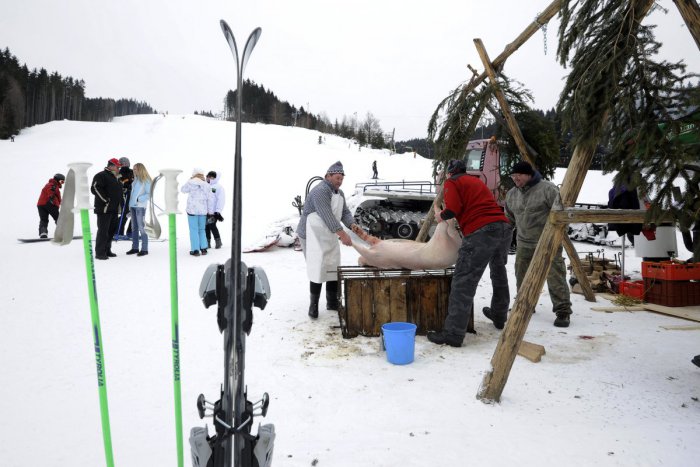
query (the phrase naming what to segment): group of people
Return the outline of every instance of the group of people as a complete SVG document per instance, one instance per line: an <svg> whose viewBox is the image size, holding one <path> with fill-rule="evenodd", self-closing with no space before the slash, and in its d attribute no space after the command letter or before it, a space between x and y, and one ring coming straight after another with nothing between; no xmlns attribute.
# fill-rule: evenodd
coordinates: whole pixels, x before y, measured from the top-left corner
<svg viewBox="0 0 700 467"><path fill-rule="evenodd" d="M502 211L482 180L466 175L466 167L463 161L453 159L448 166L448 177L444 184L445 209L436 214L439 220L457 218L463 237L453 277L448 306L448 315L442 330L429 333L427 337L431 342L458 347L462 345L473 310L473 299L478 283L488 263L492 285L491 307L483 307L482 313L492 321L496 329L502 329L506 321L510 300L508 281L505 267L512 238L512 230L516 229L517 244L515 264L516 290L520 289L552 207L561 207L561 199L557 186L546 180L526 161L517 162L510 171L514 186L506 194L505 207ZM572 312L569 287L566 278L566 269L560 246L553 260L546 280L555 315L554 327L569 327Z"/></svg>
<svg viewBox="0 0 700 467"><path fill-rule="evenodd" d="M225 193L223 187L219 184L220 174L214 171L209 171L205 177L204 170L195 167L190 178L182 185L181 192L188 194L186 208L188 219L190 242L190 255L195 256L206 255L208 250L211 246L211 240L213 235L216 249L221 248L222 243L219 231L216 224L224 220L221 214L225 201Z"/></svg>
<svg viewBox="0 0 700 467"><path fill-rule="evenodd" d="M150 197L152 178L143 163L137 163L131 170L129 158L124 157L120 159L113 158L108 161L106 167L94 176L91 183L90 190L94 197L94 209L97 219L97 231L95 239L95 258L99 260L106 260L117 255L112 250L112 243L115 237L123 226L126 213L130 213L132 246L126 255L144 256L148 254L148 237L145 227L145 213Z"/></svg>
<svg viewBox="0 0 700 467"><path fill-rule="evenodd" d="M150 200L153 180L143 163L136 163L131 169L129 158L111 158L105 167L93 177L90 190L94 197L94 209L97 219L97 232L95 238L95 259L105 260L118 255L112 251L113 239L122 237L125 230L132 242L131 249L125 253L141 257L148 254L149 243L145 220L146 209ZM219 174L214 171L208 172L205 178L203 169L195 169L191 177L183 186L181 191L188 194L186 211L188 216L190 243L190 254L194 256L206 255L213 235L215 249L222 248L222 243L217 224L223 220L221 214L225 201L225 191L219 183ZM40 219L39 228L39 238L48 238L49 215L56 222L58 218L61 201L61 190L66 179L63 174L57 172L42 189L37 204ZM129 227L125 229L127 214L131 220Z"/></svg>
<svg viewBox="0 0 700 467"><path fill-rule="evenodd" d="M516 163L510 173L515 186L506 194L505 209L500 207L483 181L466 173L466 164L460 160L451 160L447 167L448 178L444 182L443 191L445 209L436 209L436 220L440 222L455 218L463 236L453 275L448 304L448 313L442 330L429 332L427 337L430 342L458 347L462 345L473 310L474 296L479 282L488 264L492 286L492 295L489 307L484 307L482 312L499 330L504 327L509 309L510 297L506 266L514 229L517 227L517 246L515 264L516 288L520 288L551 209L562 205L557 185L545 180L526 160ZM317 185L309 192L297 229L305 257L310 294L309 316L313 319L317 318L322 284L326 282L326 310L338 310L338 294L337 269L340 264L339 242L350 247L352 241L342 225L353 231L360 229L347 207L341 186L345 175L342 164L339 160L328 168L323 182ZM569 327L572 308L561 246L552 263L547 282L555 316L554 327Z"/></svg>

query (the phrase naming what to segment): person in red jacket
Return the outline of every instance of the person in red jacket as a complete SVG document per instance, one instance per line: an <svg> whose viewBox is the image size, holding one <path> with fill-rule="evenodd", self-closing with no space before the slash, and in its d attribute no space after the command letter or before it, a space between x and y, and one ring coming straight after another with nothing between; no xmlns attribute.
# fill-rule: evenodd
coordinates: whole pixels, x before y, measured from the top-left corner
<svg viewBox="0 0 700 467"><path fill-rule="evenodd" d="M61 203L61 189L65 180L65 176L60 173L56 173L46 184L41 191L37 204L40 219L39 228L39 234L40 238L48 238L48 230L49 216L51 216L56 223L59 213L59 207Z"/></svg>
<svg viewBox="0 0 700 467"><path fill-rule="evenodd" d="M442 330L427 333L428 340L437 344L447 344L454 347L461 347L473 310L473 300L479 282L488 264L490 271L490 276L493 290L490 307L485 307L483 312L493 323L496 328L502 329L505 322L510 301L509 288L506 267L508 252L512 237L512 227L488 188L479 178L466 174L466 164L461 160L453 160L449 162L447 170L449 178L445 180L443 188L445 210L439 211L436 207L436 218L438 222L456 218L459 224L463 237L453 275L448 305L448 313Z"/></svg>

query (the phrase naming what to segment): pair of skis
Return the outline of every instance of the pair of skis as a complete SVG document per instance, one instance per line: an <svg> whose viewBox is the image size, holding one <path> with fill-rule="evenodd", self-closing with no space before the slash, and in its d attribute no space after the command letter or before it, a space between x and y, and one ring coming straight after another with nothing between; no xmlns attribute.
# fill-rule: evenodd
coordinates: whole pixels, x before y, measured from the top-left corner
<svg viewBox="0 0 700 467"><path fill-rule="evenodd" d="M261 425L256 436L251 434L254 416L266 416L269 400L267 393L256 403L249 402L244 380L246 335L251 331L253 306L263 309L271 295L266 275L260 267L248 268L242 261L241 234L242 212L242 162L241 149L243 73L252 52L261 34L261 28L256 28L248 38L240 60L234 35L226 22L221 20L220 25L235 61L237 77L236 110L236 133L234 167L234 184L232 222L232 255L225 265L211 265L205 273L200 286L200 295L206 308L216 303L218 326L224 337L224 381L219 400L213 403L207 401L202 393L198 398L197 407L201 419L210 411L216 432L215 436L209 437L206 428L192 428L190 439L193 467L266 467L271 465L274 440L274 425Z"/></svg>

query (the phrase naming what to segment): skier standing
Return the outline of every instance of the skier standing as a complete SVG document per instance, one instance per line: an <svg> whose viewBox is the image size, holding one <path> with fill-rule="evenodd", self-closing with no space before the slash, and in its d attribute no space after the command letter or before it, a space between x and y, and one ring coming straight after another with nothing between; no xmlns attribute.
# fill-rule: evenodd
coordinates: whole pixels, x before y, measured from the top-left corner
<svg viewBox="0 0 700 467"><path fill-rule="evenodd" d="M195 168L192 173L192 177L182 186L181 192L188 193L186 208L188 219L189 232L191 245L190 254L194 256L206 255L208 246L205 231L207 214L213 214L213 196L209 185L205 180L203 169Z"/></svg>
<svg viewBox="0 0 700 467"><path fill-rule="evenodd" d="M56 223L59 213L59 207L61 203L61 194L60 190L65 180L65 176L60 173L56 173L46 184L41 191L37 204L40 219L39 228L39 238L48 238L48 220L49 214Z"/></svg>
<svg viewBox="0 0 700 467"><path fill-rule="evenodd" d="M377 163L375 159L372 164L373 175L372 179L377 179L378 177Z"/></svg>
<svg viewBox="0 0 700 467"><path fill-rule="evenodd" d="M118 179L120 164L116 158L111 158L104 170L96 174L93 179L91 185L91 192L95 195L94 204L94 208L97 219L97 230L95 242L95 258L101 260L105 260L111 257L116 257L117 255L111 251L111 246L114 235L118 227L118 217L120 208L123 202L123 197L122 186Z"/></svg>
<svg viewBox="0 0 700 467"><path fill-rule="evenodd" d="M216 225L217 221L221 222L224 220L221 214L225 204L225 192L223 187L219 184L220 174L214 171L210 171L207 175L206 179L210 186L214 201L214 214L207 215L207 218L205 232L208 246L211 247L211 239L212 233L215 241L215 248L218 249L222 247L222 244L218 228Z"/></svg>
<svg viewBox="0 0 700 467"><path fill-rule="evenodd" d="M119 175L119 180L122 184L123 192L123 208L120 222L118 228L118 235L124 235L127 215L129 214L130 199L134 177L134 172L130 167L130 160L126 157L122 157L118 159L120 164ZM132 230L131 223L127 232L127 236Z"/></svg>

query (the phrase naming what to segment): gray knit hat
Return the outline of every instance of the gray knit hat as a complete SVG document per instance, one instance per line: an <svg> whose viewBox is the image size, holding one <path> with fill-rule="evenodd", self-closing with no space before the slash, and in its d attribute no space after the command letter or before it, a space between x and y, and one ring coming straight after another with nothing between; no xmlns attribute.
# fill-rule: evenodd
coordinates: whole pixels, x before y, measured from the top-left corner
<svg viewBox="0 0 700 467"><path fill-rule="evenodd" d="M342 163L338 161L329 167L326 173L328 175L336 174L340 174L345 175Z"/></svg>
<svg viewBox="0 0 700 467"><path fill-rule="evenodd" d="M126 157L120 157L119 160L120 165L124 167L130 167L130 160Z"/></svg>

